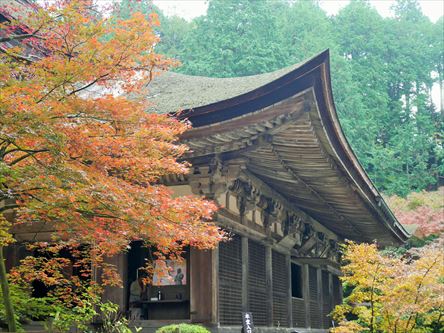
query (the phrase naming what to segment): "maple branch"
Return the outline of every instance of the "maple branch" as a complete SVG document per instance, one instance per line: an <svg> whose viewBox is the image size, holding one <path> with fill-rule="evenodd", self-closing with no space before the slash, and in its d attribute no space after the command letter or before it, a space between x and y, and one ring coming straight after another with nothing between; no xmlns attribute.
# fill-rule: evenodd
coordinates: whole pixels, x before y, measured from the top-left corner
<svg viewBox="0 0 444 333"><path fill-rule="evenodd" d="M110 73L108 73L100 76L84 86L80 88L74 90L69 93L65 96L59 99L59 101L61 101L67 97L68 97L79 92L88 88L95 84L106 77L110 75Z"/></svg>
<svg viewBox="0 0 444 333"><path fill-rule="evenodd" d="M8 139L8 140L3 139L3 142L9 142L8 145L12 144L17 147L5 152L1 157L3 158L8 154L12 152L19 151L27 153L27 154L18 158L9 164L10 166L14 165L24 159L28 157L32 157L37 163L46 168L46 164L45 166L40 160L35 157L35 154L42 152L47 152L51 150L47 149L42 149L34 150L22 148L12 139Z"/></svg>
<svg viewBox="0 0 444 333"><path fill-rule="evenodd" d="M20 151L27 152L31 152L24 158L28 157L32 157L36 162L38 164L46 168L47 166L38 159L35 157L35 153L41 152L45 151L43 150L49 151L49 149L35 150L28 150L20 147L16 142L12 140L12 141L9 142L19 149ZM15 161L10 164L11 165L13 165L19 162L20 161Z"/></svg>
<svg viewBox="0 0 444 333"><path fill-rule="evenodd" d="M2 139L2 141L0 145L0 156L3 160L7 153L6 151L8 147L11 143L9 140L6 140Z"/></svg>
<svg viewBox="0 0 444 333"><path fill-rule="evenodd" d="M42 23L38 28L31 33L25 34L16 35L12 35L0 38L0 43L3 43L14 40L21 40L29 38L36 38L41 40L45 40L46 39L42 37L37 35L37 33L41 30L44 25L44 23ZM28 64L32 64L32 59L28 57L15 53L10 53L3 49L0 50L8 56L18 61L22 61Z"/></svg>
<svg viewBox="0 0 444 333"><path fill-rule="evenodd" d="M390 328L392 327L392 323L390 317L390 315L387 310L383 310L383 312L384 312L388 322L388 327ZM396 333L395 331L394 333Z"/></svg>
<svg viewBox="0 0 444 333"><path fill-rule="evenodd" d="M9 164L11 166L16 164L25 159L29 157L34 157L34 155L43 152L47 152L50 150L46 149L42 149L40 150L28 151L26 154L16 159ZM24 149L23 152L26 152Z"/></svg>
<svg viewBox="0 0 444 333"><path fill-rule="evenodd" d="M25 189L21 190L17 191L18 190L12 190L6 194L0 195L0 201L3 200L8 199L17 198L17 196L21 194L30 195L26 193L30 191L42 190L44 188L40 187L37 187L33 188ZM8 188L6 184L3 183L2 185L6 188ZM0 193L5 193L5 192L0 190Z"/></svg>
<svg viewBox="0 0 444 333"><path fill-rule="evenodd" d="M85 216L86 217L96 217L113 219L117 219L122 221L126 221L126 220L119 217L108 214L102 213L97 213L83 210L77 209L75 211Z"/></svg>
<svg viewBox="0 0 444 333"><path fill-rule="evenodd" d="M35 152L41 152L43 149L41 150L29 149L25 149L18 147L15 143L13 144L17 147L13 149L11 149L5 152L4 156L6 156L8 154L19 151L22 152L30 153ZM49 149L44 149L46 151L49 151Z"/></svg>
<svg viewBox="0 0 444 333"><path fill-rule="evenodd" d="M110 75L112 73L106 73L94 79L94 80L87 84L79 88L72 91L65 96L64 96L58 100L61 101L65 99L65 98L82 91L90 87L99 82ZM120 55L119 59L117 61L113 66L117 68L119 67L121 62L126 59L129 55L128 54L125 58L125 51L120 54ZM65 82L59 86L63 86Z"/></svg>
<svg viewBox="0 0 444 333"><path fill-rule="evenodd" d="M46 38L37 35L37 33L43 28L44 24L43 22L40 26L31 33L24 34L12 35L0 38L0 43L6 42L14 40L21 40L29 38L35 38L43 40L46 40Z"/></svg>
<svg viewBox="0 0 444 333"><path fill-rule="evenodd" d="M373 297L375 292L374 289L374 285L376 281L377 274L381 265L379 262L375 270L375 273L373 277L371 288L371 295L370 299L371 309L371 316L370 329L372 333L374 330L374 302Z"/></svg>
<svg viewBox="0 0 444 333"><path fill-rule="evenodd" d="M52 88L46 93L37 101L36 100L36 104L38 104L40 103L54 91L58 88L64 86L64 84L68 82L69 81L64 80L63 82L58 85L56 85Z"/></svg>
<svg viewBox="0 0 444 333"><path fill-rule="evenodd" d="M60 116L56 116L49 118L52 119L87 119L94 120L102 122L108 122L110 123L115 121L111 119L101 118L93 116L86 116L82 114L74 114L72 115ZM103 137L103 135L101 136L89 136L90 138L99 137Z"/></svg>
<svg viewBox="0 0 444 333"><path fill-rule="evenodd" d="M27 34L13 35L12 35L5 37L1 37L0 39L0 43L3 43L15 40L21 40L29 38L35 38L43 40L45 40L46 39L42 37L35 34L39 31L37 29L35 32Z"/></svg>
<svg viewBox="0 0 444 333"><path fill-rule="evenodd" d="M102 118L94 116L87 116L80 114L76 115L69 115L65 117L61 117L61 118L74 119L87 119L94 120L102 122L108 122L110 123L115 121L112 119ZM98 137L104 137L102 136L95 136ZM91 137L95 137L93 136L88 136Z"/></svg>
<svg viewBox="0 0 444 333"><path fill-rule="evenodd" d="M15 53L6 52L5 50L1 49L0 50L0 51L4 53L8 56L12 58L17 61L21 61L27 63L27 64L31 64L32 63L32 59L28 57L23 56Z"/></svg>
<svg viewBox="0 0 444 333"><path fill-rule="evenodd" d="M415 299L413 304L416 305L419 299L420 293L420 291L423 285L425 277L426 277L438 260L438 255L426 270L422 276L417 288L416 291ZM408 326L413 316L413 314L410 314L405 328L405 332L408 332ZM416 318L418 317L418 313L416 313L415 320L410 331L414 331L413 330L416 325Z"/></svg>

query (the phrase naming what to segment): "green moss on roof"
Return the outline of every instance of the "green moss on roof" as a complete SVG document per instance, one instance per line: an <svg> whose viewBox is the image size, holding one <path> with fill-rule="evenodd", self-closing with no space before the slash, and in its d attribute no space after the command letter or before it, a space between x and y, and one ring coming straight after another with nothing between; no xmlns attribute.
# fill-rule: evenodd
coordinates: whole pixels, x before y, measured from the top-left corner
<svg viewBox="0 0 444 333"><path fill-rule="evenodd" d="M159 113L168 113L195 108L235 97L256 89L281 77L299 67L302 63L284 68L273 72L250 76L231 78L214 78L198 76L192 76L171 72L164 72L154 78L152 82L148 85L148 91L147 98L150 105L147 111Z"/></svg>

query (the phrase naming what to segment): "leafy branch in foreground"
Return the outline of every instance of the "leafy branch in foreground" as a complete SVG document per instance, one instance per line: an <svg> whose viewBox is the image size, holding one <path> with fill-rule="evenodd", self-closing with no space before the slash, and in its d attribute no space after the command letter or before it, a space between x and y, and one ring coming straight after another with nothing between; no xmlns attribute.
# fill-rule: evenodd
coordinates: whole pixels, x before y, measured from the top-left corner
<svg viewBox="0 0 444 333"><path fill-rule="evenodd" d="M2 33L0 60L0 170L0 198L5 205L0 212L0 252L13 241L13 235L28 228L52 233L48 241L55 243L53 250L87 248L89 267L102 267L104 258L126 250L132 240L142 240L166 254L179 254L185 246L212 248L223 238L223 233L213 224L208 222L216 208L213 203L196 197L172 198L170 189L158 184L160 177L169 174L183 174L188 172L188 164L176 161L188 148L176 141L189 126L166 115L148 114L144 95L148 83L175 62L153 52L158 39L153 29L159 23L155 14L147 17L137 12L127 19L115 21L95 14L89 1L53 1L45 9L34 6L27 17L23 17L18 21L11 18L0 25ZM118 275L111 273L111 267L105 266L103 284L119 284ZM6 276L3 269L1 276L5 306L9 308ZM35 262L27 258L28 274L35 268ZM11 215L8 208L15 208L15 216ZM10 330L15 332L15 327L9 322Z"/></svg>

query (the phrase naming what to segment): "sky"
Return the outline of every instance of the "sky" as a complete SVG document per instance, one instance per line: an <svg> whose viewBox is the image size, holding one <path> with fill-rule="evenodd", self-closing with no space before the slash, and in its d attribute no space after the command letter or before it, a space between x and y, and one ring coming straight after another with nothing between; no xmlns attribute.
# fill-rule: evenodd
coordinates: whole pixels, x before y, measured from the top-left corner
<svg viewBox="0 0 444 333"><path fill-rule="evenodd" d="M154 2L166 15L176 15L184 18L190 20L195 17L203 15L206 13L207 5L207 1L203 0L154 0ZM419 0L421 7L424 14L429 17L432 22L436 22L440 16L444 15L444 0ZM320 6L330 15L334 15L342 8L348 4L349 0L320 0ZM396 2L391 0L370 0L371 5L377 9L381 16L387 17L391 15L390 7Z"/></svg>

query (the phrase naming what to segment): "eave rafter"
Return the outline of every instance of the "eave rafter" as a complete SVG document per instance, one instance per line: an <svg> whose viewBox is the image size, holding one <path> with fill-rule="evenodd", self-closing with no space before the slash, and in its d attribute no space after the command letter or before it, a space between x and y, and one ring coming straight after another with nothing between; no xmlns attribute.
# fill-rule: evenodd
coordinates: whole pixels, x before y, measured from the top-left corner
<svg viewBox="0 0 444 333"><path fill-rule="evenodd" d="M258 147L261 143L269 141L269 138L278 130L282 130L289 126L303 114L304 106L308 105L304 91L288 100L280 102L250 115L244 116L237 118L234 125L232 120L220 123L216 126L207 126L199 128L194 128L184 133L182 137L182 141L191 147L191 152L186 155L188 159L199 156L219 154L230 152L238 152L253 147Z"/></svg>
<svg viewBox="0 0 444 333"><path fill-rule="evenodd" d="M289 166L287 162L286 163L272 144L271 145L271 150L276 157L279 162L288 173L301 185L315 197L324 205L330 210L333 215L341 221L345 221L351 228L355 232L357 236L361 236L363 234L355 226L351 221L342 214L337 211L335 207L334 207L317 191L305 181Z"/></svg>
<svg viewBox="0 0 444 333"><path fill-rule="evenodd" d="M182 116L188 118L195 126L181 137L194 150L186 157L193 162L202 162L216 156L224 161L236 158L243 158L247 160L246 168L268 185L277 191L293 205L301 209L341 236L361 241L370 241L377 240L384 245L395 244L405 241L409 236L393 215L368 177L345 139L335 111L330 84L328 52L324 52L277 79L251 91L228 99L187 110Z"/></svg>

